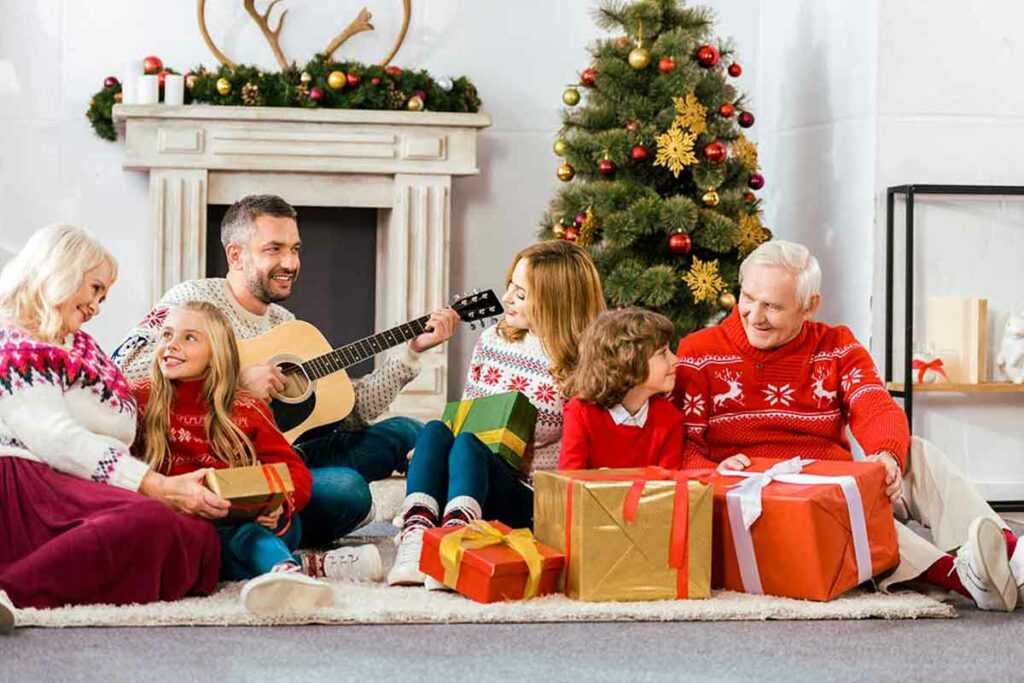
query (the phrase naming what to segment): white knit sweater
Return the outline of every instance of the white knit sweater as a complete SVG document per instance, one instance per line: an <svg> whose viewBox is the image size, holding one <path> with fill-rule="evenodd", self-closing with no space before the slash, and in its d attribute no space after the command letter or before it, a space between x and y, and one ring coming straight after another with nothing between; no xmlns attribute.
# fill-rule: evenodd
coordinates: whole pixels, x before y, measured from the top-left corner
<svg viewBox="0 0 1024 683"><path fill-rule="evenodd" d="M66 346L57 346L38 341L21 330L0 325L0 457L18 457L47 464L56 470L81 478L136 491L148 469L147 465L131 456L128 449L135 436L137 410L135 401L122 374L87 333L80 331L70 337Z"/></svg>
<svg viewBox="0 0 1024 683"><path fill-rule="evenodd" d="M264 316L253 314L238 303L224 278L209 278L183 282L168 290L161 300L127 336L111 356L132 383L148 378L155 351L156 334L162 325L170 307L189 301L203 301L215 306L229 319L238 340L247 340L265 334L281 323L296 319L292 313L278 304L270 304ZM352 413L343 423L344 428L353 430L365 427L387 410L398 394L420 372L419 356L404 345L403 349L385 358L373 372L354 382L355 406Z"/></svg>

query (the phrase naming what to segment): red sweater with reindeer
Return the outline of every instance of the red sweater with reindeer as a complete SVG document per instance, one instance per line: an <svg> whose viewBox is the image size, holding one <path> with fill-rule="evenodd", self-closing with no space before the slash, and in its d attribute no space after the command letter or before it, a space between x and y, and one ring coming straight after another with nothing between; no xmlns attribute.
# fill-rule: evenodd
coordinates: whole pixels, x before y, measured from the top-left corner
<svg viewBox="0 0 1024 683"><path fill-rule="evenodd" d="M202 388L205 380L175 382L175 395L171 408L169 438L169 460L162 465L161 473L170 476L185 474L203 468L227 468L227 464L211 454L205 427L208 411ZM260 464L284 463L288 468L294 488L295 511L301 511L307 504L311 495L312 477L301 457L291 446L277 427L267 405L251 394L241 391L237 394L232 410L231 419L250 438ZM145 436L142 418L152 390L148 379L131 386L138 404L139 422L133 452L141 459Z"/></svg>
<svg viewBox="0 0 1024 683"><path fill-rule="evenodd" d="M741 452L752 457L785 458L796 456L826 460L849 460L853 457L844 431L848 425L867 455L885 450L893 453L904 469L910 434L905 415L886 390L867 351L844 325L835 327L817 322L805 322L798 336L779 348L764 352L749 345L736 308L720 325L697 332L683 339L678 348L679 363L673 400L684 413L686 429L683 463L686 468L713 467L726 458Z"/></svg>

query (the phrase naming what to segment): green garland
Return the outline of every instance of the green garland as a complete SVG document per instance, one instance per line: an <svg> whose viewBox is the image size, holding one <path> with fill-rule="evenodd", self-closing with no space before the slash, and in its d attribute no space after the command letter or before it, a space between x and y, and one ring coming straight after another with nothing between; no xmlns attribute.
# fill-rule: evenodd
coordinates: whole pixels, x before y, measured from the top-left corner
<svg viewBox="0 0 1024 683"><path fill-rule="evenodd" d="M260 106L384 110L407 110L411 98L419 96L425 110L445 112L478 112L481 103L474 85L465 76L440 83L424 71L414 71L348 61L340 62L331 61L318 54L302 70L294 65L282 72L265 72L254 66L240 65L234 68L222 65L217 71L210 71L200 65L191 70L185 92L185 102L229 106ZM86 115L98 137L113 141L117 136L112 116L113 105L120 101L121 83L116 83L97 92L91 100ZM337 91L328 86L328 76L335 71L356 75L359 80L358 85L346 85ZM227 94L220 94L216 83L222 78L230 82L231 87ZM318 101L309 97L313 88L319 88L323 97ZM166 68L167 73L177 73Z"/></svg>

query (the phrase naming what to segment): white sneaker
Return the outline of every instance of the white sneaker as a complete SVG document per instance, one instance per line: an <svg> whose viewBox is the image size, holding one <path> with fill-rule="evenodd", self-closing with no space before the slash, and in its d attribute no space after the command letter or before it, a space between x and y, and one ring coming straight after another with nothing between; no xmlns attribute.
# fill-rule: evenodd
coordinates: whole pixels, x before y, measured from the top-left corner
<svg viewBox="0 0 1024 683"><path fill-rule="evenodd" d="M400 534L395 562L388 575L387 580L389 585L423 585L426 577L419 568L423 545L423 528L417 528L404 535Z"/></svg>
<svg viewBox="0 0 1024 683"><path fill-rule="evenodd" d="M987 517L979 517L971 524L966 542L958 551L953 565L961 582L981 610L1011 611L1016 607L1018 599L1017 586L1013 578L1007 553L1006 540L998 523Z"/></svg>
<svg viewBox="0 0 1024 683"><path fill-rule="evenodd" d="M13 632L16 625L15 607L5 592L0 589L0 635L7 635Z"/></svg>
<svg viewBox="0 0 1024 683"><path fill-rule="evenodd" d="M1009 561L1012 577L1017 589L1018 599L1018 606L1024 605L1024 539L1018 539L1014 552Z"/></svg>
<svg viewBox="0 0 1024 683"><path fill-rule="evenodd" d="M309 577L298 569L294 571L272 571L249 580L242 588L240 598L243 605L250 613L261 616L286 611L303 612L333 606L335 602L334 588L324 580Z"/></svg>
<svg viewBox="0 0 1024 683"><path fill-rule="evenodd" d="M431 576L425 576L425 580L424 584L426 589L430 591L447 591L452 592L453 590L447 585Z"/></svg>
<svg viewBox="0 0 1024 683"><path fill-rule="evenodd" d="M380 582L384 577L383 567L379 551L375 545L371 544L352 547L342 547L325 553L323 557L323 568L326 578L334 581L371 582Z"/></svg>

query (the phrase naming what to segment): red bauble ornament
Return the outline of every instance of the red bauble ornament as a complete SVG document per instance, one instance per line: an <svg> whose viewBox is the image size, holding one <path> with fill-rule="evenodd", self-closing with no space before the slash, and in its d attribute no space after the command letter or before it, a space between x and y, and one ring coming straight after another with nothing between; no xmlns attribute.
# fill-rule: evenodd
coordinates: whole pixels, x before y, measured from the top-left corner
<svg viewBox="0 0 1024 683"><path fill-rule="evenodd" d="M687 254L691 251L692 245L692 239L687 233L675 233L670 236L668 242L669 251L674 254L681 255Z"/></svg>
<svg viewBox="0 0 1024 683"><path fill-rule="evenodd" d="M748 202L752 202L756 201L756 195L751 191L746 191L743 195L743 199Z"/></svg>
<svg viewBox="0 0 1024 683"><path fill-rule="evenodd" d="M763 175L756 173L750 176L748 180L748 185L751 189L755 190L759 190L764 187L765 181Z"/></svg>
<svg viewBox="0 0 1024 683"><path fill-rule="evenodd" d="M348 72L346 75L346 82L349 87L355 87L359 85L360 81L360 77L356 74L352 72Z"/></svg>
<svg viewBox="0 0 1024 683"><path fill-rule="evenodd" d="M739 77L742 72L742 67L737 63L731 63L728 68L728 74L733 77Z"/></svg>
<svg viewBox="0 0 1024 683"><path fill-rule="evenodd" d="M116 77L112 76L107 76L104 81L104 88L108 89L117 86L120 82Z"/></svg>
<svg viewBox="0 0 1024 683"><path fill-rule="evenodd" d="M716 65L719 60L719 52L714 46L708 45L704 45L698 49L696 56L697 60L702 67L706 68L710 68Z"/></svg>
<svg viewBox="0 0 1024 683"><path fill-rule="evenodd" d="M595 84L595 70L591 67L587 67L589 68L584 69L580 76L580 82L582 86L589 87L593 87Z"/></svg>
<svg viewBox="0 0 1024 683"><path fill-rule="evenodd" d="M719 115L724 118L729 118L733 116L735 112L735 106L731 103L727 102L720 105L718 111Z"/></svg>
<svg viewBox="0 0 1024 683"><path fill-rule="evenodd" d="M148 75L156 74L163 70L163 64L160 58L156 56L146 56L143 61L143 65L144 73Z"/></svg>
<svg viewBox="0 0 1024 683"><path fill-rule="evenodd" d="M675 69L676 65L674 59L670 57L665 57L660 60L658 64L658 68L661 73L670 73Z"/></svg>
<svg viewBox="0 0 1024 683"><path fill-rule="evenodd" d="M629 120L625 123L625 127L627 131L634 132L638 130L640 126L639 122L635 120Z"/></svg>
<svg viewBox="0 0 1024 683"><path fill-rule="evenodd" d="M586 219L586 214L581 212L575 216L574 224L577 228L582 226L583 223Z"/></svg>
<svg viewBox="0 0 1024 683"><path fill-rule="evenodd" d="M311 101L315 102L319 102L323 99L324 95L323 90L319 87L314 87L310 89L308 96Z"/></svg>
<svg viewBox="0 0 1024 683"><path fill-rule="evenodd" d="M389 66L385 69L388 74L393 75L398 75L402 73L403 69L397 66Z"/></svg>
<svg viewBox="0 0 1024 683"><path fill-rule="evenodd" d="M741 127L748 128L752 126L755 122L755 118L753 114L749 112L745 111L739 114L738 118L738 122Z"/></svg>
<svg viewBox="0 0 1024 683"><path fill-rule="evenodd" d="M630 154L631 159L638 162L646 161L649 157L649 152L645 146L637 145L631 149Z"/></svg>
<svg viewBox="0 0 1024 683"><path fill-rule="evenodd" d="M703 153L706 159L713 164L720 164L726 160L728 153L727 147L720 141L717 140L704 147Z"/></svg>
<svg viewBox="0 0 1024 683"><path fill-rule="evenodd" d="M376 86L380 84L381 80L379 77L372 77L371 80L371 85Z"/></svg>
<svg viewBox="0 0 1024 683"><path fill-rule="evenodd" d="M427 101L427 95L425 91L421 90L418 90L413 93L413 96L421 100L425 105Z"/></svg>
<svg viewBox="0 0 1024 683"><path fill-rule="evenodd" d="M615 174L616 167L615 163L610 159L605 158L598 161L597 168L599 174L605 177L610 177Z"/></svg>
<svg viewBox="0 0 1024 683"><path fill-rule="evenodd" d="M570 226L566 228L563 233L563 239L566 241L575 242L578 236L578 228Z"/></svg>

